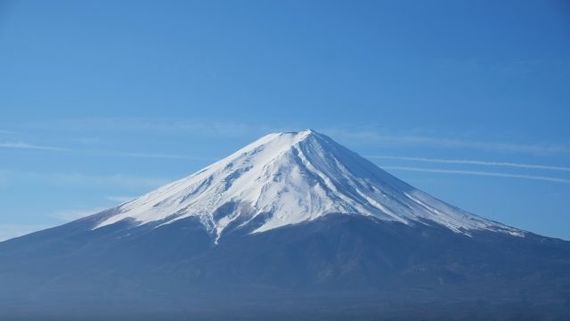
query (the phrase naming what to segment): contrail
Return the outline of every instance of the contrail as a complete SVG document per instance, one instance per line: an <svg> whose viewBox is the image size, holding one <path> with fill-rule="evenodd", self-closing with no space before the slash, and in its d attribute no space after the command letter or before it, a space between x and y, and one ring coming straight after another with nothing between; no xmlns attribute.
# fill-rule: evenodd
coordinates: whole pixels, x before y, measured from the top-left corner
<svg viewBox="0 0 570 321"><path fill-rule="evenodd" d="M368 158L377 159L381 159L404 160L424 162L437 163L454 164L477 165L487 166L508 167L518 168L535 169L551 170L566 171L570 171L570 167L556 166L537 164L514 163L512 162L496 162L476 160L445 159L417 157L397 156L373 155L371 156L367 156Z"/></svg>
<svg viewBox="0 0 570 321"><path fill-rule="evenodd" d="M24 149L33 150L54 151L59 151L66 152L70 150L68 149L59 147L47 146L38 145L30 144L22 142L0 142L0 148L13 149Z"/></svg>
<svg viewBox="0 0 570 321"><path fill-rule="evenodd" d="M561 183L570 184L570 179L566 179L555 177L546 176L526 175L512 174L496 172L475 171L463 170L452 170L432 168L411 167L393 166L383 166L382 169L396 170L411 171L422 172L435 173L458 174L462 175L483 176L501 177L512 178L545 181Z"/></svg>

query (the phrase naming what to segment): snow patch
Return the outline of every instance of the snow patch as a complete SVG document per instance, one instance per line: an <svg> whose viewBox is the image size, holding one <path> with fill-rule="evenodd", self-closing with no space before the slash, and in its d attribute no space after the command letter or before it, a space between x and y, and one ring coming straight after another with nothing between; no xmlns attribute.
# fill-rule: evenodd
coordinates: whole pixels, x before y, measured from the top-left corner
<svg viewBox="0 0 570 321"><path fill-rule="evenodd" d="M383 220L411 224L436 224L444 226L455 232L467 234L472 230L486 230L522 236L522 231L479 217L447 204L401 181L365 159L338 144L328 137L310 130L296 132L274 133L265 136L221 160L192 175L162 187L139 198L119 206L116 214L99 222L94 229L113 224L128 219L140 225L158 221L160 225L169 224L188 217L197 217L214 236L217 243L224 230L234 222L241 222L239 226L247 225L260 215L264 215L264 222L252 232L258 233L289 225L313 220L332 213L340 213L370 216ZM227 211L223 210L227 204L235 204L235 209Z"/></svg>

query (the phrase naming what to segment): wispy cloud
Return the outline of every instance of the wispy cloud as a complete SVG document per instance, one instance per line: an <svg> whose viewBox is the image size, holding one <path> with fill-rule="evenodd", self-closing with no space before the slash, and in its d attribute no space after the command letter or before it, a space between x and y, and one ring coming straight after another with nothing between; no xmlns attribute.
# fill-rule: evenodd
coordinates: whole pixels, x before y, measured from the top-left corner
<svg viewBox="0 0 570 321"><path fill-rule="evenodd" d="M66 222L71 221L88 216L94 214L98 213L108 208L104 207L92 207L94 208L71 209L63 210L52 213L50 216L59 220Z"/></svg>
<svg viewBox="0 0 570 321"><path fill-rule="evenodd" d="M359 141L389 145L396 145L423 146L443 148L467 149L507 153L514 153L538 155L562 153L570 153L570 145L565 144L535 143L531 144L472 140L418 135L390 135L384 134L374 131L365 131L338 129L329 129L325 131L332 136L346 140Z"/></svg>
<svg viewBox="0 0 570 321"><path fill-rule="evenodd" d="M479 171L463 170L455 170L432 168L411 167L397 166L383 166L382 168L387 170L408 171L423 172L432 173L455 174L461 175L484 176L499 177L532 180L544 181L560 183L566 184L570 184L570 179L566 179L557 177L530 175L515 174L496 172Z"/></svg>
<svg viewBox="0 0 570 321"><path fill-rule="evenodd" d="M124 137L133 137L130 135L151 135L155 137L184 137L220 138L255 137L271 132L287 130L291 127L278 127L261 124L252 124L243 122L221 121L210 121L195 119L154 119L130 117L111 117L107 118L72 118L50 119L39 122L32 122L21 124L21 128L25 128L29 137L33 137L35 131L46 133L60 140L65 140L68 144L79 143L83 145L97 143ZM211 158L194 155L148 151L102 150L85 149L77 146L72 149L34 144L23 142L0 142L0 148L25 149L30 149L50 151L64 151L77 154L111 157L122 157L156 159L203 160L212 160Z"/></svg>
<svg viewBox="0 0 570 321"><path fill-rule="evenodd" d="M55 119L39 122L33 122L21 125L32 131L39 129L57 133L80 133L89 137L95 136L99 142L105 138L98 135L121 135L129 133L191 137L225 138L248 137L256 137L270 132L303 129L299 124L275 124L269 125L254 123L223 121L215 121L199 119L154 119L131 117L111 117L107 118L73 118ZM362 142L386 145L409 146L421 146L439 148L473 150L502 153L525 154L533 155L570 154L570 144L553 142L513 142L494 140L487 140L451 137L432 133L423 134L423 131L413 130L398 133L381 131L375 127L344 127L316 128L332 137L347 142ZM74 152L119 157L174 159L204 159L196 156L165 153L109 151L96 151L74 150ZM60 147L44 146L18 142L0 143L0 147L54 150L68 150Z"/></svg>
<svg viewBox="0 0 570 321"><path fill-rule="evenodd" d="M556 166L541 164L531 164L511 162L502 162L490 161L474 160L452 159L429 158L419 157L398 156L384 155L370 155L366 158L375 159L400 160L409 161L413 161L434 163L451 164L474 165L486 166L519 168L530 169L550 170L561 171L570 171L570 167Z"/></svg>
<svg viewBox="0 0 570 321"><path fill-rule="evenodd" d="M78 173L53 173L51 174L39 174L55 182L66 183L82 183L105 184L110 184L124 186L144 186L155 187L164 184L170 180L159 178L132 176L119 174L109 175L93 175Z"/></svg>
<svg viewBox="0 0 570 321"><path fill-rule="evenodd" d="M54 151L69 151L69 149L60 147L49 146L32 144L18 141L19 142L0 142L0 148L11 149L20 149L33 150Z"/></svg>
<svg viewBox="0 0 570 321"><path fill-rule="evenodd" d="M0 142L0 149L16 149L31 150L55 152L62 152L97 156L110 157L142 158L153 159L168 159L191 160L212 160L211 158L198 156L162 153L125 152L123 151L97 150L91 150L71 149L60 147L49 146L32 144L23 142Z"/></svg>
<svg viewBox="0 0 570 321"><path fill-rule="evenodd" d="M17 237L21 236L37 231L50 227L50 226L43 225L21 224L0 224L0 242Z"/></svg>
<svg viewBox="0 0 570 321"><path fill-rule="evenodd" d="M35 129L42 129L89 132L93 131L100 132L137 132L171 134L182 134L186 136L229 137L235 137L247 135L256 135L279 129L274 126L270 126L250 123L229 121L215 121L200 119L154 119L131 117L110 117L108 118L74 118L54 119L47 121L27 123L27 126Z"/></svg>
<svg viewBox="0 0 570 321"><path fill-rule="evenodd" d="M126 187L157 187L170 181L172 179L151 177L125 175L121 174L107 175L98 175L79 173L38 172L20 171L4 170L0 170L0 178L9 183L11 180L26 179L42 180L57 185L83 185L87 184L123 186Z"/></svg>
<svg viewBox="0 0 570 321"><path fill-rule="evenodd" d="M200 119L155 119L131 117L110 117L108 118L75 118L53 119L45 121L28 123L22 125L31 130L39 129L59 132L79 132L85 135L114 133L118 135L122 133L149 133L161 135L180 135L184 136L225 138L246 137L256 137L270 132L294 130L304 128L298 124L267 124L227 121L216 121ZM425 135L416 130L398 133L390 132L383 132L375 127L363 127L345 126L343 127L316 128L338 140L362 142L390 145L424 146L440 148L466 149L507 153L513 153L539 155L563 153L570 153L570 145L565 143L540 142L536 143L518 142L511 142L440 136L432 133ZM188 157L183 155L164 155L159 158L181 159ZM140 153L132 152L132 157L146 157L153 154ZM120 153L108 153L120 157Z"/></svg>
<svg viewBox="0 0 570 321"><path fill-rule="evenodd" d="M198 156L188 155L175 154L157 153L149 153L131 152L109 151L85 151L82 153L99 156L117 157L138 158L155 159L194 160L214 160L211 158Z"/></svg>

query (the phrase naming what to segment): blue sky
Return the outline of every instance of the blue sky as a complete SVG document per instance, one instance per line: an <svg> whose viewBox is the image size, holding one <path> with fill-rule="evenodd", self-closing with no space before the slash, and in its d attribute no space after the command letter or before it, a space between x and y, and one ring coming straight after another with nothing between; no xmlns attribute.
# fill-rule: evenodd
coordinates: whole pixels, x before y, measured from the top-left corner
<svg viewBox="0 0 570 321"><path fill-rule="evenodd" d="M419 188L474 213L541 234L570 239L570 27L570 5L561 1L92 1L2 1L0 7L0 239L54 225L109 207L175 179L189 174L268 132L312 128L328 135Z"/></svg>

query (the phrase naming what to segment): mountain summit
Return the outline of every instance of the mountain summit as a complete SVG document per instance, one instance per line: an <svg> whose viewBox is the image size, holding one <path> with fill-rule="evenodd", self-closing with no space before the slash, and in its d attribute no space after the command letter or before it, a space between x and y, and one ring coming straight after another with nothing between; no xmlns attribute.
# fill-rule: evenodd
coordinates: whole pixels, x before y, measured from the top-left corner
<svg viewBox="0 0 570 321"><path fill-rule="evenodd" d="M224 159L189 176L111 209L59 226L0 243L0 320L116 321L177 320L538 320L567 320L570 313L570 242L545 237L510 227L466 212L437 199L405 183L324 135L311 130L268 134Z"/></svg>
<svg viewBox="0 0 570 321"><path fill-rule="evenodd" d="M169 224L188 217L197 217L218 241L226 228L250 228L254 233L314 220L329 214L361 215L406 224L436 224L444 226L455 232L468 234L472 230L490 230L522 236L522 231L470 214L436 199L401 181L324 135L309 129L298 132L285 132L266 135L229 156L187 177L167 185L139 198L121 205L115 210L113 215L99 222L95 228L99 228L128 219L136 225L151 223Z"/></svg>

